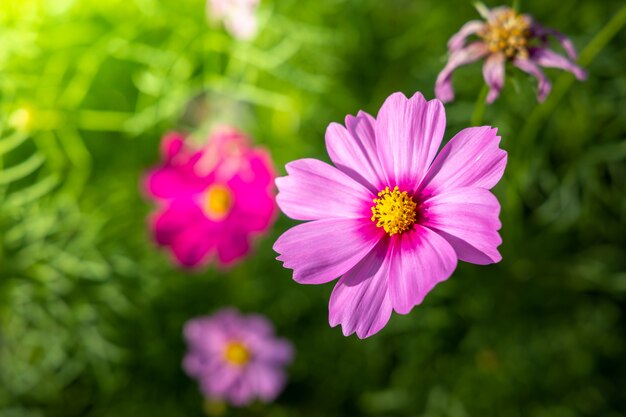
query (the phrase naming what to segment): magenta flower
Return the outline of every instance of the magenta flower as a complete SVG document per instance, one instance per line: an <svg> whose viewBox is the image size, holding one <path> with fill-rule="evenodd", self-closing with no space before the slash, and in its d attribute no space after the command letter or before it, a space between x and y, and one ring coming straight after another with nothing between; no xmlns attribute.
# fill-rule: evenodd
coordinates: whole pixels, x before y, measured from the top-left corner
<svg viewBox="0 0 626 417"><path fill-rule="evenodd" d="M577 79L583 80L587 77L585 71L573 62L576 60L576 52L571 41L565 36L553 29L544 27L534 21L530 15L519 15L514 9L504 6L489 10L483 5L479 5L479 11L486 21L473 20L465 24L448 42L450 56L448 62L437 78L435 90L436 97L445 103L454 100L454 94L451 79L454 70L458 67L484 58L483 75L489 90L486 102L491 103L497 99L504 85L505 77L505 65L507 61L523 71L538 79L538 101L543 102L551 90L551 84L539 67L559 68L573 73ZM556 53L548 47L548 36L554 36L565 50L569 59ZM466 44L466 39L472 35L477 35L478 39Z"/></svg>
<svg viewBox="0 0 626 417"><path fill-rule="evenodd" d="M329 318L331 326L342 325L344 336L356 332L359 338L371 337L385 326L393 310L400 314L406 314L423 300L436 284L448 278L456 267L457 259L477 264L500 262L499 203L489 190L500 180L506 164L506 153L498 147L500 140L495 129L487 126L464 129L451 139L437 156L445 128L445 112L440 100L427 101L417 92L410 100L400 93L395 93L385 101L376 119L364 112L346 118L346 128L336 123L331 123L326 132L326 148L335 167L314 159L297 160L285 166L289 175L276 180L279 190L277 201L283 212L293 219L308 221L290 229L277 240L274 247L285 267L293 269L293 280L303 284L323 284L341 276L330 297Z"/></svg>
<svg viewBox="0 0 626 417"><path fill-rule="evenodd" d="M202 393L209 400L225 401L235 406L244 406L257 399L267 403L273 401L284 388L286 381L285 366L293 360L293 347L287 340L276 338L272 324L265 317L255 314L244 316L233 309L224 309L211 316L195 318L187 322L184 328L184 335L188 345L188 351L183 362L183 368L188 375L198 381Z"/></svg>
<svg viewBox="0 0 626 417"><path fill-rule="evenodd" d="M196 149L189 145L181 135L176 133L165 136L162 143L163 164L149 172L145 179L144 186L147 194L157 201L160 207L152 218L151 226L156 243L170 249L177 263L185 267L196 267L204 264L214 257L220 266L229 266L249 253L252 239L266 231L273 223L276 210L273 184L275 173L269 154L265 150L250 147L248 138L232 128L225 128L215 132L204 147Z"/></svg>
<svg viewBox="0 0 626 417"><path fill-rule="evenodd" d="M260 0L207 0L207 15L211 20L222 21L227 31L234 37L241 40L247 40L251 39L256 35L258 28L256 13Z"/></svg>

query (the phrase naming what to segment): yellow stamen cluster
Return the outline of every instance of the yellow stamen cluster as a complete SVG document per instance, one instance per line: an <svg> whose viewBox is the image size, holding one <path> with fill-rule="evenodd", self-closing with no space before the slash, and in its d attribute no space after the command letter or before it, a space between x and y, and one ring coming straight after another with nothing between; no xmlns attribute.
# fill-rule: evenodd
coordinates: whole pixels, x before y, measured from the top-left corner
<svg viewBox="0 0 626 417"><path fill-rule="evenodd" d="M478 34L487 44L491 53L503 52L507 58L513 58L517 56L524 58L528 57L528 52L527 48L530 35L530 23L526 17L517 13L512 9L506 9L498 13L486 23L484 29Z"/></svg>
<svg viewBox="0 0 626 417"><path fill-rule="evenodd" d="M217 184L212 186L205 192L204 203L204 211L209 218L213 220L219 220L224 218L230 210L232 206L233 200L231 191L227 187Z"/></svg>
<svg viewBox="0 0 626 417"><path fill-rule="evenodd" d="M378 193L378 197L372 201L376 204L371 209L373 214L371 220L375 222L377 227L383 227L386 232L391 236L401 233L409 229L416 222L416 211L417 205L406 191L400 192L396 185L393 190L388 187Z"/></svg>
<svg viewBox="0 0 626 417"><path fill-rule="evenodd" d="M243 344L239 342L229 342L224 352L224 357L226 361L233 365L240 366L246 365L249 361L251 356L250 352L247 347Z"/></svg>

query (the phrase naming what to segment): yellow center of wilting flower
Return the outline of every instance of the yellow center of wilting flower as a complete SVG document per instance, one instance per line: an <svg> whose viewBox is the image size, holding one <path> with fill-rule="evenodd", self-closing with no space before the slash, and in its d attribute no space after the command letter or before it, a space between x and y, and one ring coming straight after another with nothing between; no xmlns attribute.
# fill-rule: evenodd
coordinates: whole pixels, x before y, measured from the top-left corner
<svg viewBox="0 0 626 417"><path fill-rule="evenodd" d="M240 366L246 365L249 361L251 356L249 351L246 346L239 342L230 342L226 347L224 353L224 357L226 361L233 365Z"/></svg>
<svg viewBox="0 0 626 417"><path fill-rule="evenodd" d="M376 204L371 209L373 214L371 220L375 222L377 227L383 227L386 232L391 236L408 230L416 221L416 211L417 205L405 190L401 192L396 185L393 190L388 187L378 193L378 197L372 201Z"/></svg>
<svg viewBox="0 0 626 417"><path fill-rule="evenodd" d="M208 217L214 220L219 220L225 217L228 213L232 205L233 200L231 191L226 187L222 185L211 185L205 194L204 209Z"/></svg>
<svg viewBox="0 0 626 417"><path fill-rule="evenodd" d="M530 35L530 23L526 17L517 13L512 9L508 9L500 12L486 23L484 28L479 34L487 44L489 49L492 53L503 52L507 58L513 58L517 56L524 58L528 57L528 52L527 48Z"/></svg>

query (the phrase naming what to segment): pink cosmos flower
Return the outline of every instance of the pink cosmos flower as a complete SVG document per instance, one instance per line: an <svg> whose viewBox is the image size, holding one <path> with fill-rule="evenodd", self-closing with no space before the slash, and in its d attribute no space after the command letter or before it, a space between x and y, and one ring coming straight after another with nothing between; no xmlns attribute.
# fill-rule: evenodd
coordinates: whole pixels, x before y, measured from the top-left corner
<svg viewBox="0 0 626 417"><path fill-rule="evenodd" d="M237 39L246 40L252 39L256 35L258 28L256 13L260 0L208 0L207 5L207 16L212 20L222 21L228 32Z"/></svg>
<svg viewBox="0 0 626 417"><path fill-rule="evenodd" d="M211 316L195 318L187 322L184 328L184 335L188 345L188 351L183 362L183 368L188 375L198 380L201 391L207 399L225 401L235 406L244 406L257 399L267 403L273 401L284 388L286 381L285 366L293 360L293 347L287 340L276 338L272 324L265 317L255 314L245 316L232 309L224 309Z"/></svg>
<svg viewBox="0 0 626 417"><path fill-rule="evenodd" d="M478 8L485 21L474 20L467 23L449 40L448 45L450 56L447 64L438 76L435 87L435 94L443 103L455 99L451 81L453 71L458 67L484 58L483 75L489 89L486 102L491 103L497 99L504 85L506 61L520 69L538 79L538 101L543 102L551 90L551 84L539 67L559 68L573 73L577 79L583 80L587 77L585 71L573 62L576 60L576 52L572 43L569 39L554 29L543 27L530 16L517 14L514 9L504 6L489 10L482 4ZM548 36L554 36L565 50L569 59L556 53L548 48ZM466 39L472 35L477 35L478 39L466 44Z"/></svg>
<svg viewBox="0 0 626 417"><path fill-rule="evenodd" d="M151 228L157 244L170 248L177 263L185 267L195 267L204 264L214 257L220 266L229 266L244 257L250 250L251 240L268 229L274 221L276 209L273 182L276 174L270 157L265 150L251 147L247 136L231 128L222 128L213 133L206 145L198 149L188 144L184 137L177 133L166 135L161 143L162 164L148 173L144 182L145 192L160 204L157 213L152 217Z"/></svg>
<svg viewBox="0 0 626 417"><path fill-rule="evenodd" d="M506 152L498 148L500 140L495 129L487 126L464 129L451 139L437 155L444 133L446 123L443 105L439 100L426 101L419 92L410 99L396 92L386 100L375 119L365 112L346 117L346 127L332 122L326 132L326 148L335 167L315 159L302 159L289 163L286 168L289 175L276 180L279 190L277 201L283 212L293 219L308 221L291 228L276 241L274 248L285 267L293 269L293 280L303 284L322 284L340 277L330 297L329 320L332 327L341 324L345 336L355 332L359 338L371 337L386 325L393 310L400 314L406 314L423 300L436 284L448 278L456 268L457 260L483 265L500 261L499 202L489 190L501 179L506 163Z"/></svg>

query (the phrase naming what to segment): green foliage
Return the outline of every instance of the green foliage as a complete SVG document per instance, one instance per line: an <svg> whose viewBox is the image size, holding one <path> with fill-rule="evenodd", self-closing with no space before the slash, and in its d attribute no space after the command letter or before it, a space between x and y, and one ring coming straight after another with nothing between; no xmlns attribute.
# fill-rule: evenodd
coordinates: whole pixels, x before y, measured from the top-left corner
<svg viewBox="0 0 626 417"><path fill-rule="evenodd" d="M271 242L293 222L283 217L247 261L229 271L181 272L150 241L145 224L150 208L139 188L142 173L157 161L160 135L173 128L202 133L216 121L234 121L270 149L278 166L302 156L326 159L323 136L327 125L361 109L374 113L392 91L432 93L436 74L443 66L446 40L466 21L478 17L468 1L263 0L259 15L262 30L252 43L239 42L206 21L203 0L6 0L0 6L0 400L0 416L200 416L205 412L196 385L179 368L185 348L180 333L185 320L229 304L272 317L280 334L294 341L297 351L288 388L275 404L224 410L224 415L269 416L618 416L624 408L626 283L626 121L621 113L626 104L625 10L621 1L523 1L520 8L572 37L591 76L584 84L556 71L547 71L555 87L544 105L535 102L535 81L511 69L501 99L484 110L483 123L498 127L510 162L496 193L502 204L503 262L487 267L464 264L408 316L394 316L386 329L369 340L346 338L327 325L327 304L331 286L299 286L274 258ZM447 106L448 138L470 123L482 84L480 68L473 64L454 75L458 99Z"/></svg>

